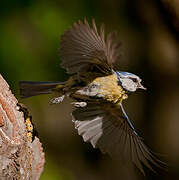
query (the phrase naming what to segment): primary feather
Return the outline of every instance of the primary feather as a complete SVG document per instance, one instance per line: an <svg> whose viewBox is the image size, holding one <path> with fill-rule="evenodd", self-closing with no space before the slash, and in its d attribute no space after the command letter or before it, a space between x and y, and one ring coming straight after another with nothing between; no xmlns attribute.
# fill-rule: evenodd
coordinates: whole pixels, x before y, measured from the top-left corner
<svg viewBox="0 0 179 180"><path fill-rule="evenodd" d="M143 165L147 166L149 169L153 170L151 164L158 166L159 160L154 157L153 153L148 149L141 138L136 132L133 126L127 116L121 104L120 106L113 105L110 103L101 103L89 102L86 107L79 107L74 110L72 114L76 129L78 129L78 133L82 136L85 142L91 142L94 148L99 148L103 153L107 153L111 155L113 159L117 160L121 160L125 162L133 162L138 169L144 174Z"/></svg>

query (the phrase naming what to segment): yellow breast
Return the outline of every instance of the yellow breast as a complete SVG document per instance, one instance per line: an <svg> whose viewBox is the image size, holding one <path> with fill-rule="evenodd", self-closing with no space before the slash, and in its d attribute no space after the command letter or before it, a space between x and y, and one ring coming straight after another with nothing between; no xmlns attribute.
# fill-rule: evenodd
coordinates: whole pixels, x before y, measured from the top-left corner
<svg viewBox="0 0 179 180"><path fill-rule="evenodd" d="M102 94L106 100L114 103L121 103L123 99L126 99L128 97L126 93L120 85L118 85L117 80L117 78L115 74L111 74L113 75L110 75L102 77L97 77L93 82L101 85L100 86L100 87L98 91L99 91L98 93Z"/></svg>

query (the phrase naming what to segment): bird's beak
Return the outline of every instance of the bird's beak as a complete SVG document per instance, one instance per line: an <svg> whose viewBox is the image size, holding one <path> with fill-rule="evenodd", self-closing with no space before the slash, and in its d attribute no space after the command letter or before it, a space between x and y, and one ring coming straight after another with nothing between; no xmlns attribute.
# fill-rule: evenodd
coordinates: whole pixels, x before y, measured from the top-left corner
<svg viewBox="0 0 179 180"><path fill-rule="evenodd" d="M140 89L147 90L147 88L146 88L141 84L139 84L138 88Z"/></svg>

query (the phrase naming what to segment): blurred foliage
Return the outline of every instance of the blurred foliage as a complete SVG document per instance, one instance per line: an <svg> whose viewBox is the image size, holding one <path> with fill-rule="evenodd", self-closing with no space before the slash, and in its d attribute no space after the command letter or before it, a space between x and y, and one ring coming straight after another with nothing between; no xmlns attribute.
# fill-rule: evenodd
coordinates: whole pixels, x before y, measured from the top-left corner
<svg viewBox="0 0 179 180"><path fill-rule="evenodd" d="M40 178L40 180L50 180L54 179L61 180L72 180L73 178L74 177L70 174L72 173L66 170L62 168L64 167L59 167L57 163L53 163L56 161L48 158L50 157L47 155L46 154L47 159L46 160L47 162L45 166L45 170L42 174Z"/></svg>
<svg viewBox="0 0 179 180"><path fill-rule="evenodd" d="M179 45L176 37L171 30L167 22L162 13L160 5L154 1L128 0L72 0L68 1L62 0L57 1L41 0L37 1L33 0L7 0L0 3L0 33L1 37L0 50L0 72L7 81L15 95L28 106L32 114L44 147L46 154L46 165L41 180L56 179L70 180L73 179L99 180L118 179L144 179L136 170L130 169L124 170L124 165L116 164L106 156L102 156L98 150L93 150L91 146L82 142L82 138L78 136L71 122L69 101L57 106L49 106L48 102L51 96L44 96L36 97L25 100L20 99L18 89L18 80L64 81L68 77L64 69L60 68L60 56L59 52L60 42L60 37L66 29L76 21L85 17L90 21L94 17L98 24L105 23L106 31L119 30L119 38L122 43L120 64L122 70L130 71L141 76L148 91L142 93L138 92L130 97L128 101L124 103L128 112L138 131L144 138L148 144L158 151L168 155L168 160L172 166L168 173L162 171L155 175L148 171L146 179L179 179L179 144L178 140L179 134L178 128L179 124L178 118L179 96L179 71L178 67L179 51Z"/></svg>

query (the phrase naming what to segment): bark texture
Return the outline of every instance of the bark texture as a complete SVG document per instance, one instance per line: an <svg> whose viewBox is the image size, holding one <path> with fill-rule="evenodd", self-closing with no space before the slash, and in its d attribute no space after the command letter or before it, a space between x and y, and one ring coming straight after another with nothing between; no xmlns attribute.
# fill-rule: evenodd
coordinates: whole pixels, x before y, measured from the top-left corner
<svg viewBox="0 0 179 180"><path fill-rule="evenodd" d="M17 180L38 180L42 172L45 161L44 155L41 143L36 136L32 142L31 136L29 131L29 127L27 127L27 123L23 113L19 111L19 106L17 106L18 101L17 100L9 89L8 85L0 74L0 179L3 180L12 180L10 179Z"/></svg>

